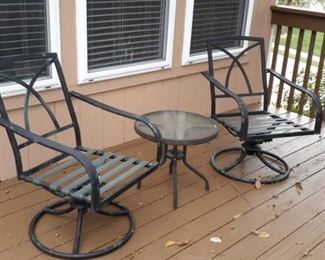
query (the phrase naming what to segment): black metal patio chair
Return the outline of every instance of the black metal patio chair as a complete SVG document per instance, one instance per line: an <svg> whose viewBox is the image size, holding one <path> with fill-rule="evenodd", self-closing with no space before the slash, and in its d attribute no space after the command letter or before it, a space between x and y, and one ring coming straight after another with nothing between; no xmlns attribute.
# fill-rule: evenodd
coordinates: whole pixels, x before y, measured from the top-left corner
<svg viewBox="0 0 325 260"><path fill-rule="evenodd" d="M260 144L271 141L275 138L279 138L308 135L319 134L321 130L322 118L322 110L320 100L318 96L312 92L290 81L272 69L266 69L264 39L255 37L237 36L220 39L210 39L207 44L209 71L201 73L210 82L211 104L211 117L221 124L233 135L237 137L243 142L241 147L232 147L216 151L212 156L210 161L213 168L221 174L227 177L243 182L254 183L257 178L249 174L244 174L240 172L229 171L241 163L247 155L255 155L268 167L272 170L273 174L260 177L261 183L268 184L278 182L287 178L290 172L290 168L283 158L261 148ZM311 98L315 107L317 112L313 130L302 124L297 121L286 118L275 112L272 113L268 111L268 106L271 93L269 93L267 83L267 73L269 73L281 81L286 85L305 94ZM220 51L227 55L230 59L230 64L227 69L224 83L216 79L213 64L213 55L214 51ZM260 75L248 75L244 66L239 59L255 49L260 59L261 66ZM220 113L216 111L216 99L232 99L238 106L238 112ZM244 100L246 97L258 97L262 97L262 102L263 108L257 111L250 111ZM223 154L235 153L239 151L240 155L228 165L222 167L218 165L217 160ZM236 70L243 76L244 82L236 91L232 88L230 83L232 74ZM224 47L229 44L240 45L244 47L238 54L233 54ZM251 86L252 76L256 77L261 76L262 85L257 91Z"/></svg>
<svg viewBox="0 0 325 260"><path fill-rule="evenodd" d="M145 177L152 173L160 166L164 159L163 147L159 130L149 121L144 117L129 113L99 102L76 92L69 91L57 55L52 53L18 56L0 61L0 84L7 86L11 84L23 86L26 90L24 105L24 126L16 125L9 117L3 99L0 95L0 125L6 129L15 159L18 180L19 179L41 187L57 196L63 198L44 208L33 217L29 227L29 235L32 242L38 249L45 253L56 257L81 259L101 256L119 248L129 240L135 229L134 217L128 208L114 201L117 197L139 182ZM82 146L80 130L77 118L72 101L72 97L103 110L129 119L141 121L151 129L156 139L157 146L156 159L150 162L145 160L126 156L125 155ZM120 217L128 218L128 230L111 243L106 246L90 252L81 252L80 247L84 215L88 212L95 213L115 218ZM42 243L36 235L36 225L46 215L60 215L68 213L77 210L77 219L72 252L64 252L52 249ZM34 88L38 81L56 73L59 80L69 116L69 123L61 124L58 118L42 96L42 92L37 92ZM45 110L52 125L52 130L44 134L37 134L30 128L29 105L31 99L35 105L35 99ZM56 152L56 156L28 169L24 169L21 151L29 147L29 153L33 153L32 144L40 145ZM69 130L74 134L75 147L72 147L53 141L54 136ZM30 65L31 71L25 70L26 64ZM39 125L45 121L38 121Z"/></svg>

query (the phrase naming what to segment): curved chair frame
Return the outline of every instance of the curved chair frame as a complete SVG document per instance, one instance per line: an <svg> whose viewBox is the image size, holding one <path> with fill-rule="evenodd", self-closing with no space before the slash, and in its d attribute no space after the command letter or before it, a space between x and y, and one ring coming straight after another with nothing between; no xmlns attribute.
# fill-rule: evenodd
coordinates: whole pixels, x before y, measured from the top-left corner
<svg viewBox="0 0 325 260"><path fill-rule="evenodd" d="M243 143L241 147L228 148L215 152L211 158L211 166L222 175L243 182L253 183L257 180L248 176L242 176L232 175L229 171L242 162L247 155L255 155L269 168L279 174L268 178L262 179L261 183L267 184L279 182L287 178L290 173L290 169L285 160L270 152L262 150L259 144L272 141L273 138L319 134L321 129L322 119L323 116L320 99L316 94L303 87L297 85L275 71L271 69L266 69L265 53L264 42L264 38L241 36L235 36L222 39L210 39L207 44L209 70L201 74L210 82L211 106L211 117L223 125L233 135L239 138ZM311 98L316 109L316 115L314 129L310 129L297 123L281 117L282 116L268 112L269 94L267 83L267 73L269 73L290 87L307 95ZM254 92L246 72L243 66L240 62L240 58L254 48L259 48L259 52L261 60L262 84L262 90L258 92ZM213 51L221 51L232 60L227 72L224 85L214 77L213 56ZM229 83L235 64L242 75L246 84L247 90L237 94L230 89ZM231 98L236 102L239 112L233 113L216 113L216 99L220 98ZM253 96L261 96L263 101L263 109L259 111L249 111L242 97L251 97ZM240 151L240 156L228 165L222 168L218 166L217 160L220 155L235 151ZM235 55L230 52L221 43L228 42L237 42L244 46L242 51ZM273 159L279 167L274 166L269 159ZM250 42L250 45L244 45L245 42ZM221 92L217 96L216 91Z"/></svg>
<svg viewBox="0 0 325 260"><path fill-rule="evenodd" d="M0 61L0 80L20 85L26 89L24 105L24 114L25 128L10 121L4 102L0 95L0 125L6 129L15 158L18 179L37 185L63 199L47 206L37 213L30 223L29 232L30 239L37 248L48 255L63 258L85 259L100 256L116 250L128 241L134 232L135 222L132 213L124 206L114 201L117 197L138 183L144 178L155 171L165 160L164 146L161 141L161 135L159 129L145 117L124 111L102 103L76 92L68 90L61 66L56 53L44 53L46 54L25 55L7 59ZM87 148L82 146L79 125L73 105L72 97L103 110L125 118L143 122L154 134L157 146L156 153L156 160L151 162L146 161L96 149ZM127 217L129 224L128 230L121 238L105 248L86 253L80 252L80 244L84 214L89 211L93 214L97 213L103 215L118 217ZM38 223L45 215L60 215L68 213L77 210L78 215L73 247L71 253L54 250L41 243L34 232ZM36 81L49 72L57 73L71 120L70 124L61 126L50 107L34 88ZM29 101L32 94L48 114L55 129L42 135L36 134L30 130L29 117ZM35 143L57 152L58 155L28 170L23 169L21 154L21 149ZM33 75L28 83L18 75L15 75L16 71L9 68L22 61L40 61L44 62L40 69L32 73ZM71 147L53 141L47 138L72 128L74 131L76 147ZM62 170L78 163L81 165L78 169L67 175L60 175ZM111 205L117 209L113 211L104 210L106 205ZM16 135L23 137L27 140L19 144ZM54 176L59 176L53 182L47 180ZM98 159L88 158L92 156ZM48 170L48 166L54 166Z"/></svg>

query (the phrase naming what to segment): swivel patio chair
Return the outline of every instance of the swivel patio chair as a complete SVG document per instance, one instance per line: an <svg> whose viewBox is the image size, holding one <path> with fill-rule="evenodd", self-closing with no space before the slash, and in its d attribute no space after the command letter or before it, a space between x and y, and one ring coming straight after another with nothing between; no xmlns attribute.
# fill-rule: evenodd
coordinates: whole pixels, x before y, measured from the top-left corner
<svg viewBox="0 0 325 260"><path fill-rule="evenodd" d="M266 69L264 39L255 37L235 36L222 39L210 39L207 44L209 71L201 73L210 82L211 104L211 117L221 124L233 135L243 142L241 147L232 147L216 151L212 156L210 161L211 165L216 171L225 176L242 182L253 183L258 179L265 184L275 183L284 180L289 176L290 168L284 159L269 151L263 150L260 145L265 142L269 142L276 138L310 135L319 134L321 130L322 118L322 110L319 97L312 92L290 81L272 69ZM315 128L311 129L295 120L286 118L277 112L268 112L268 106L270 99L267 83L267 73L269 73L281 81L286 85L305 94L311 98L316 109ZM247 155L256 156L264 164L271 169L271 174L260 176L254 176L240 172L230 171L236 166L240 164ZM260 67L261 76L255 73L254 77L260 76L262 86L256 90L251 86L252 79L245 70L245 66L240 62L240 58L254 50L260 58ZM230 58L230 64L226 71L226 76L223 84L214 76L213 55L214 51L220 51ZM231 99L237 104L238 108L237 112L219 113L216 110L216 101L222 99L228 100ZM248 97L261 97L263 107L257 111L252 111L246 104L244 99ZM239 152L239 156L229 164L223 167L220 166L220 156ZM237 86L236 90L230 82L233 75L236 70L243 78L243 85ZM227 49L225 44L232 44L237 47L239 43L244 48L239 53L233 54Z"/></svg>
<svg viewBox="0 0 325 260"><path fill-rule="evenodd" d="M124 193L158 168L164 160L163 149L159 130L152 123L142 116L126 112L95 100L76 92L68 90L61 66L55 53L17 56L0 61L0 84L7 86L21 86L25 88L24 111L24 127L14 123L6 109L4 99L0 97L0 125L5 128L14 154L18 179L39 186L61 198L56 202L49 204L34 216L29 227L29 235L32 242L38 249L49 255L62 258L73 258L77 259L97 257L108 253L119 248L129 240L135 229L134 217L128 208L115 201L118 196ZM156 157L154 161L148 161L111 152L82 146L79 125L73 104L72 97L103 110L129 119L141 121L151 129L156 139L157 145ZM120 217L128 220L128 230L123 234L118 236L112 243L91 252L81 252L80 248L84 215L88 212L108 216L108 221ZM72 250L67 252L53 249L41 242L36 234L36 227L41 218L47 215L61 215L69 213L74 210L78 211ZM57 76L67 109L70 123L61 124L58 117L63 114L56 115L41 94L46 92L37 92L34 88L40 80L47 79L50 75ZM22 150L29 148L29 154L33 153L33 143L55 151L56 155L52 158L28 169L23 168ZM38 134L31 129L30 116L30 100L42 107L52 123L50 131L44 134ZM70 130L73 134L75 146L71 147L54 141L56 136ZM26 70L24 64L30 64L31 71ZM44 118L40 118L38 124L44 123Z"/></svg>

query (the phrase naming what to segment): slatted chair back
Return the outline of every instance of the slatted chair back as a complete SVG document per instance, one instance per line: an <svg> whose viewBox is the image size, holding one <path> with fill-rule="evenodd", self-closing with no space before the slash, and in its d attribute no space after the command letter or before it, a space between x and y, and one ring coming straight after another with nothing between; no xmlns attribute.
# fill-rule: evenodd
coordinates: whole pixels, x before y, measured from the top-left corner
<svg viewBox="0 0 325 260"><path fill-rule="evenodd" d="M25 95L23 107L23 127L27 130L32 131L30 121L30 114L31 100L36 99L38 104L44 109L52 125L51 130L42 134L43 137L50 138L50 137L73 128L75 137L75 146L80 148L81 144L80 130L76 115L61 67L56 53L47 53L45 54L40 54L11 57L0 61L0 86L19 86L25 88ZM70 119L68 124L60 124L59 121L54 112L41 94L41 92L35 90L35 86L39 85L39 81L44 80L52 76L58 78L61 89L63 93ZM18 142L16 134L8 128L7 131L13 152L15 157L18 177L22 174L31 174L57 161L61 160L65 155L57 156L30 169L23 169L21 150L35 143L31 141ZM1 117L10 121L3 99L0 94L0 117ZM26 69L26 64L29 64L28 69Z"/></svg>
<svg viewBox="0 0 325 260"><path fill-rule="evenodd" d="M212 39L208 40L207 45L209 74L214 76L215 72L213 61L213 56L215 52L222 52L231 62L226 73L225 81L221 84L227 88L230 88L230 81L235 70L236 66L244 79L245 84L241 86L240 93L235 93L241 97L247 97L262 96L264 105L263 110L267 112L268 100L269 98L266 75L266 62L264 44L264 38L259 38L244 36L232 36L230 37ZM261 77L262 89L259 85L258 91L254 90L251 83L252 81L241 61L242 56L244 56L257 49L259 56L260 54ZM210 83L211 99L212 104L211 109L211 115L216 114L216 99L229 98L229 96L224 94L216 94L214 85ZM240 52L235 53L229 49L229 46L241 46Z"/></svg>

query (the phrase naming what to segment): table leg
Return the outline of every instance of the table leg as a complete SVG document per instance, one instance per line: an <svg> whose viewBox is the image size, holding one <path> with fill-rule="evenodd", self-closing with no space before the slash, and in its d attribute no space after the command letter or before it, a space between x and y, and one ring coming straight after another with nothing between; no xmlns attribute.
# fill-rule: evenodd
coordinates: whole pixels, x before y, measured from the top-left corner
<svg viewBox="0 0 325 260"><path fill-rule="evenodd" d="M184 153L183 161L184 165L189 169L195 174L202 179L205 183L205 190L208 191L209 191L209 183L206 177L192 166L188 163L186 158L187 156L187 146L183 146L183 155Z"/></svg>
<svg viewBox="0 0 325 260"><path fill-rule="evenodd" d="M177 175L177 157L178 151L177 146L173 146L173 150L171 152L173 156L172 156L170 164L170 174L172 174L173 178L173 208L176 209L177 209L178 205L178 193L177 186L178 188Z"/></svg>

